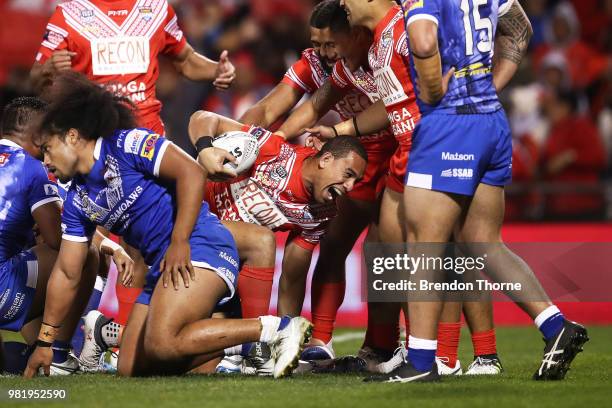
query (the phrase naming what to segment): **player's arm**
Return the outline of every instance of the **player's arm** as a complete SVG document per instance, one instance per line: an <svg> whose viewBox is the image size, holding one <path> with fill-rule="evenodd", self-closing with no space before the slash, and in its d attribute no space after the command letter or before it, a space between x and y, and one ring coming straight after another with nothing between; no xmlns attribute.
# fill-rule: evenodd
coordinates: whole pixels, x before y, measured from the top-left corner
<svg viewBox="0 0 612 408"><path fill-rule="evenodd" d="M204 186L206 179L204 169L184 151L172 144L168 144L159 166L159 177L175 186L176 191L177 211L171 236L170 244L160 265L164 287L168 287L169 279L173 284L175 289L178 289L179 281L178 276L181 276L185 287L189 287L189 279L195 279L195 273L191 261L189 239L193 231L204 197L204 190L198 186Z"/></svg>
<svg viewBox="0 0 612 408"><path fill-rule="evenodd" d="M95 248L98 248L100 254L111 256L117 268L119 275L118 280L125 286L129 287L133 284L134 270L134 262L123 247L104 235L97 229L92 240Z"/></svg>
<svg viewBox="0 0 612 408"><path fill-rule="evenodd" d="M61 203L59 199L55 201L49 202L38 207L32 212L32 216L37 226L44 243L55 250L59 250L61 243Z"/></svg>
<svg viewBox="0 0 612 408"><path fill-rule="evenodd" d="M284 122L276 133L284 137L285 139L290 140L300 135L304 129L312 126L334 106L339 101L343 98L345 92L334 88L329 77L322 86L316 90L310 99L302 104L295 110L291 114L285 122Z"/></svg>
<svg viewBox="0 0 612 408"><path fill-rule="evenodd" d="M358 136L372 134L387 128L390 124L385 106L383 100L379 100L371 105L365 110L354 117L343 122L338 123L332 127L324 126L317 126L313 128L308 128L304 130L323 141L339 135Z"/></svg>
<svg viewBox="0 0 612 408"><path fill-rule="evenodd" d="M499 18L495 43L495 48L493 68L493 80L495 87L498 92L502 90L512 78L516 72L526 51L533 32L530 22L519 2L515 0L506 13Z"/></svg>
<svg viewBox="0 0 612 408"><path fill-rule="evenodd" d="M173 63L178 72L187 78L194 81L214 81L213 85L220 89L228 89L235 78L235 69L233 65L229 60L227 51L223 51L218 62L212 60L196 52L191 45L185 44L181 51L173 57Z"/></svg>
<svg viewBox="0 0 612 408"><path fill-rule="evenodd" d="M310 266L312 255L312 249L308 249L296 244L297 238L286 244L283 257L282 266L282 272L279 283L279 289L278 310L280 314L300 315L302 304L303 304L306 279Z"/></svg>
<svg viewBox="0 0 612 408"><path fill-rule="evenodd" d="M44 63L34 62L30 72L30 78L32 86L35 92L40 93L48 86L52 83L53 78L58 72L70 70L72 66L72 58L78 53L65 49L53 51L53 54Z"/></svg>
<svg viewBox="0 0 612 408"><path fill-rule="evenodd" d="M274 87L267 95L246 111L239 120L240 122L259 126L267 128L292 109L297 104L304 94L303 90L291 86L285 83L281 82Z"/></svg>
<svg viewBox="0 0 612 408"><path fill-rule="evenodd" d="M198 155L197 160L204 170L207 177L219 181L230 179L238 176L233 170L226 168L223 164L227 161L235 162L235 158L228 152L219 148L213 147L212 142L215 137L229 131L234 131L241 130L243 126L242 124L226 117L212 112L204 111L196 111L190 118L188 129L190 140L196 149Z"/></svg>
<svg viewBox="0 0 612 408"><path fill-rule="evenodd" d="M39 367L43 367L45 374L49 376L49 371L53 354L51 346L76 297L88 251L88 242L79 242L63 239L59 254L48 281L43 319L35 351L29 358L28 365L24 373L24 377L32 377L37 374Z"/></svg>

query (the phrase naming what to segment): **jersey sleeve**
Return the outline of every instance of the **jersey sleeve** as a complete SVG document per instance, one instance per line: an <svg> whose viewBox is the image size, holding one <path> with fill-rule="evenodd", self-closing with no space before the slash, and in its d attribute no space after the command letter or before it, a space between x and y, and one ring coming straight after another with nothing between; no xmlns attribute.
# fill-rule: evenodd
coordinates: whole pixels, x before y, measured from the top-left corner
<svg viewBox="0 0 612 408"><path fill-rule="evenodd" d="M158 134L154 133L149 130L140 128L130 130L122 137L120 137L116 147L119 151L118 156L122 157L130 166L143 173L158 177L162 159L167 149L171 142Z"/></svg>
<svg viewBox="0 0 612 408"><path fill-rule="evenodd" d="M299 234L295 238L293 242L304 249L311 251L313 251L320 241L324 235L328 224L327 222L321 224L315 228L311 229L302 229Z"/></svg>
<svg viewBox="0 0 612 408"><path fill-rule="evenodd" d="M406 23L406 27L416 20L428 20L433 22L437 25L439 25L441 7L440 6L440 0L402 0L402 7Z"/></svg>
<svg viewBox="0 0 612 408"><path fill-rule="evenodd" d="M61 201L58 191L58 187L56 183L48 178L47 172L42 163L32 159L28 169L30 174L26 176L29 184L28 195L27 197L29 206L32 213L41 206L54 201Z"/></svg>
<svg viewBox="0 0 612 408"><path fill-rule="evenodd" d="M67 28L67 24L64 17L62 8L58 6L48 22L45 31L42 42L36 57L36 61L42 64L50 57L54 51L60 50L69 48L67 40L69 35Z"/></svg>
<svg viewBox="0 0 612 408"><path fill-rule="evenodd" d="M514 4L515 0L499 0L498 16L500 17L506 14L512 6Z"/></svg>
<svg viewBox="0 0 612 408"><path fill-rule="evenodd" d="M176 14L173 8L168 4L168 11L164 29L164 36L165 42L162 53L170 55L178 55L182 51L186 44L186 40L183 32L179 26Z"/></svg>
<svg viewBox="0 0 612 408"><path fill-rule="evenodd" d="M93 223L83 215L82 208L82 204L74 189L70 189L63 206L61 227L62 229L62 239L74 242L87 242L92 238L96 228L95 224Z"/></svg>
<svg viewBox="0 0 612 408"><path fill-rule="evenodd" d="M313 93L317 88L316 83L314 82L312 69L307 59L303 53L302 57L289 68L285 74L281 82L286 84L297 90L307 93Z"/></svg>

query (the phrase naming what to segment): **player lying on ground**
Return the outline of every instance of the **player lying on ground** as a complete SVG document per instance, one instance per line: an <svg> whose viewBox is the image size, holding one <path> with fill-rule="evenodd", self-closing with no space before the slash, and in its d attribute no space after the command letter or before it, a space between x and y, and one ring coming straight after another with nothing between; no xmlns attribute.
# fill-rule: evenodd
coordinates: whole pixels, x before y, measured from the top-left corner
<svg viewBox="0 0 612 408"><path fill-rule="evenodd" d="M207 175L196 162L166 139L145 129L135 129L133 113L123 100L75 73L57 76L53 86L54 101L42 119L38 139L48 168L61 181L72 180L62 215L64 228L59 256L51 274L43 320L50 325L40 335L44 341L53 341L63 324L76 293L89 242L97 224L103 226L140 250L150 267L145 288L133 310L123 335L118 366L119 374L129 376L180 374L224 353L224 349L259 341L269 343L275 357L274 376L279 377L289 374L311 329L310 323L302 318L281 318L269 316L246 320L210 319L217 305L225 303L234 295L238 258L232 237L203 202L203 191L191 186L204 184ZM49 347L38 347L30 357L25 376L34 376L39 367L48 368L53 357Z"/></svg>
<svg viewBox="0 0 612 408"><path fill-rule="evenodd" d="M223 182L207 182L207 200L212 209L223 221L236 219L263 225L273 230L287 230L291 231L285 250L279 290L279 314L299 315L304 294L305 280L310 262L312 251L325 231L326 223L336 215L336 199L351 191L357 181L362 178L367 160L367 155L359 141L353 138L340 138L320 150L292 145L286 142L284 138L258 127L250 127L213 113L200 111L193 114L189 128L190 138L199 151L198 160L212 177L224 174L223 160L227 157L228 152L210 146L212 138L229 131L245 131L257 138L260 151L257 159L251 169L234 180Z"/></svg>
<svg viewBox="0 0 612 408"><path fill-rule="evenodd" d="M321 243L319 257L314 271L311 294L312 314L314 327L312 343L304 351L301 360L313 360L335 357L331 341L336 313L343 301L345 289L345 261L359 236L370 222L378 218L381 187L388 169L389 159L398 145L389 129L363 136L359 138L368 155L368 164L363 178L350 193L337 199L338 214L331 222ZM352 44L365 45L365 56L371 41L371 35L366 28L351 33L345 13L337 0L325 0L314 7L310 21L310 35L312 47L303 51L302 56L287 72L281 82L267 95L244 114L240 121L266 128L279 120L298 104L305 94L318 95L328 79L338 58L339 35L346 34L346 40ZM397 320L389 316L399 313L399 305L390 312L386 304L368 304L368 329L360 355L368 360L368 368L375 369L381 361L386 361L397 346L398 330ZM321 117L331 109L343 119L349 119L365 109L371 104L368 94L361 89L340 93L321 113ZM284 132L287 138L298 137L303 126L293 131ZM367 240L375 233L373 229Z"/></svg>
<svg viewBox="0 0 612 408"><path fill-rule="evenodd" d="M0 213L4 214L0 219L0 296L4 300L0 309L0 329L15 331L20 331L28 345L36 345L47 349L51 360L46 367L46 373L69 374L79 369L78 361L69 354L70 341L92 289L97 271L98 254L93 248L85 247L83 253L83 261L79 271L83 278L74 287L74 296L68 304L70 310L65 315L63 327L59 330L52 327L53 323L41 319L50 273L57 257L61 239L60 219L61 203L56 183L50 179L42 163L35 158L41 153L31 142L31 124L46 110L46 103L36 98L17 98L6 106L2 119L2 138L0 142ZM35 245L32 230L36 223L43 242ZM54 338L36 338L38 332L44 333L52 329L58 333Z"/></svg>

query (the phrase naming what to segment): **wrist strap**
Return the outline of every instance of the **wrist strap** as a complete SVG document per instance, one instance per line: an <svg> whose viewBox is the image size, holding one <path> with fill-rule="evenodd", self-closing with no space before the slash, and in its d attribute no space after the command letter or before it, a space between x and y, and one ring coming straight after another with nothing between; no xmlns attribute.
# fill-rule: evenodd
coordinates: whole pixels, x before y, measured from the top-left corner
<svg viewBox="0 0 612 408"><path fill-rule="evenodd" d="M51 343L54 341L56 336L57 336L60 326L56 326L48 324L43 322L41 325L39 333L38 340Z"/></svg>
<svg viewBox="0 0 612 408"><path fill-rule="evenodd" d="M111 249L113 252L117 250L122 248L122 247L111 239L107 237L106 237L101 241L99 249L101 251L103 247L107 247Z"/></svg>
<svg viewBox="0 0 612 408"><path fill-rule="evenodd" d="M332 126L331 129L333 130L335 138L336 137L340 136L339 135L335 127L336 126Z"/></svg>
<svg viewBox="0 0 612 408"><path fill-rule="evenodd" d="M353 116L352 119L353 125L355 132L356 137L360 137L361 136L361 132L360 132L358 127L357 124L357 116Z"/></svg>
<svg viewBox="0 0 612 408"><path fill-rule="evenodd" d="M202 136L196 141L195 146L196 150L198 154L203 150L207 148L213 147L213 137L211 136Z"/></svg>

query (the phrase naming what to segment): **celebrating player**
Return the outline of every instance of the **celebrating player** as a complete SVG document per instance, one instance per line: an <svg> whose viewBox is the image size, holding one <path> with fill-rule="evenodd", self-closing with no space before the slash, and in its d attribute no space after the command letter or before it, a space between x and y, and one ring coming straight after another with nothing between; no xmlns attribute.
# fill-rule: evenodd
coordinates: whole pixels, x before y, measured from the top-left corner
<svg viewBox="0 0 612 408"><path fill-rule="evenodd" d="M116 94L128 97L138 108L136 113L138 125L164 136L164 126L160 117L161 103L156 97L155 87L159 74L159 56L163 54L171 58L177 71L188 79L195 81L212 81L218 89L229 88L235 76L235 70L224 51L217 63L197 53L187 42L178 24L175 12L166 0L153 1L145 0L108 1L100 0L73 0L60 3L48 22L42 43L31 71L31 78L36 90L43 92L59 72L71 70L87 75L89 79L105 86ZM122 324L126 323L132 306L142 287L146 270L140 253L126 246L129 253L136 261L136 275L132 287L126 287L118 283L117 292L119 310L116 321Z"/></svg>
<svg viewBox="0 0 612 408"><path fill-rule="evenodd" d="M62 213L63 233L59 256L51 274L44 314L45 330L40 330L39 341L54 341L75 296L87 250L96 225L102 225L140 250L150 267L146 285L133 310L122 338L118 372L125 376L182 373L224 353L224 349L259 341L269 343L275 357L274 377L286 376L296 363L304 341L310 336L311 324L303 318L281 318L270 316L244 320L210 319L215 307L233 298L238 264L233 238L203 202L203 190L191 186L205 184L205 174L198 164L170 142L147 129L134 128L135 120L124 100L79 75L58 75L53 86L54 101L41 122L39 140L48 169L61 181L72 180ZM33 376L40 367L49 367L52 358L49 347L37 347L29 360L25 375Z"/></svg>
<svg viewBox="0 0 612 408"><path fill-rule="evenodd" d="M245 125L213 113L200 111L193 114L189 128L190 138L198 150L200 162L212 177L216 176L222 168L221 163L228 153L210 146L210 139L225 132L239 130L246 131L257 138L260 150L258 158L249 172L232 181L226 182L208 182L206 187L208 200L212 210L223 220L239 220L263 225L273 230L291 230L284 253L283 270L280 281L278 310L280 314L300 315L304 294L306 277L313 249L325 232L326 225L336 214L336 200L353 189L356 182L362 178L367 160L367 155L358 140L351 138L340 138L318 152L314 149L291 145L280 136L258 127Z"/></svg>
<svg viewBox="0 0 612 408"><path fill-rule="evenodd" d="M530 298L541 302L525 302L521 295L510 294L535 321L544 336L546 343L542 364L534 375L535 379L563 379L574 357L588 339L585 328L567 320L551 302L528 266L502 244L501 231L504 209L504 186L510 182L512 150L510 129L496 93L505 85L516 70L527 46L531 31L529 22L518 2L514 0L495 0L484 2L431 0L405 2L404 6L414 70L420 84L419 103L423 117L414 134L413 147L407 169L404 206L409 233L408 243L447 242L456 228L455 238L469 250L480 252L468 244L475 242L497 243L488 247L487 272L492 279L520 282ZM381 380L406 382L437 380L437 373L432 368L436 346L436 323L442 306L436 302L409 302L410 314L420 318L410 327L411 341L407 362ZM494 40L498 44L493 61Z"/></svg>

